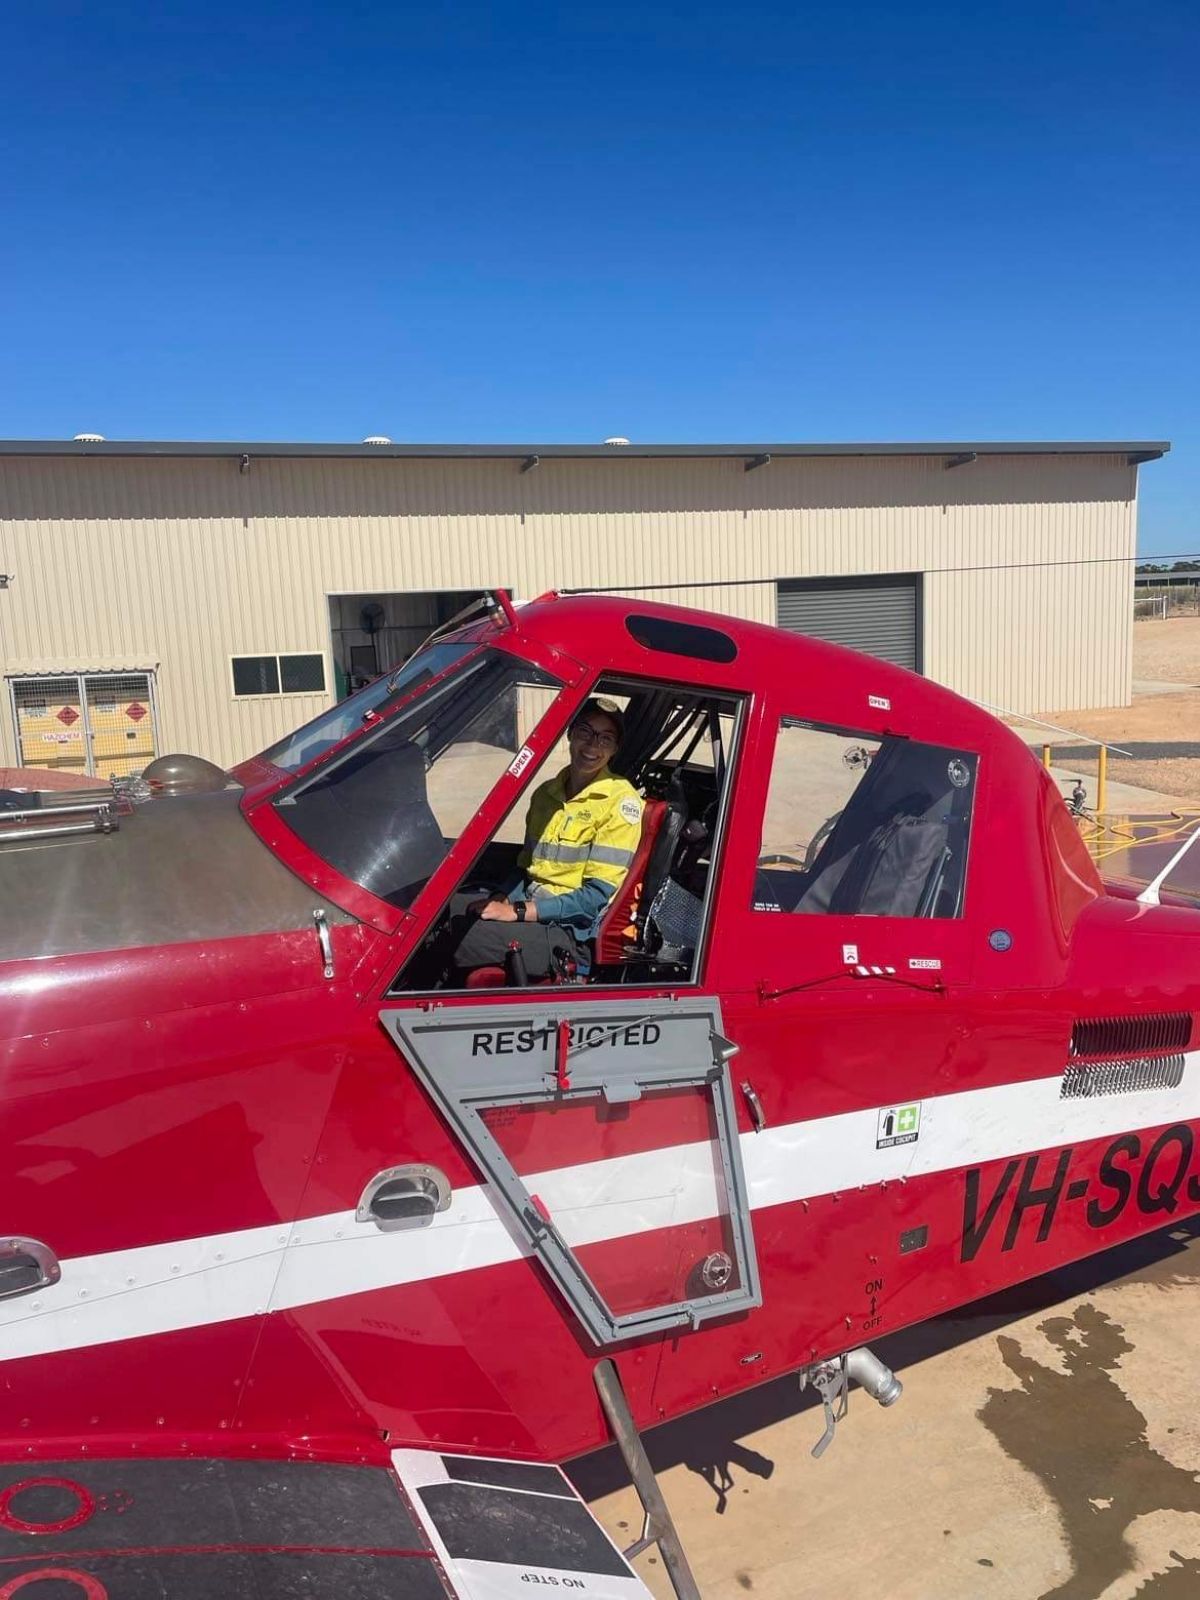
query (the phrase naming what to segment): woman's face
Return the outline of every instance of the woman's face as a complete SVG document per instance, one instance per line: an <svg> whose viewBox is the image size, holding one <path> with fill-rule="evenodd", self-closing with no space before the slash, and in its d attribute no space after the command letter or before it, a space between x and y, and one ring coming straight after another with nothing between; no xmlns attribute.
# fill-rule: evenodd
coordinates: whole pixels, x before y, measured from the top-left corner
<svg viewBox="0 0 1200 1600"><path fill-rule="evenodd" d="M616 751L618 741L616 723L605 713L595 709L582 715L571 727L569 738L571 763L576 772L586 777L596 776Z"/></svg>

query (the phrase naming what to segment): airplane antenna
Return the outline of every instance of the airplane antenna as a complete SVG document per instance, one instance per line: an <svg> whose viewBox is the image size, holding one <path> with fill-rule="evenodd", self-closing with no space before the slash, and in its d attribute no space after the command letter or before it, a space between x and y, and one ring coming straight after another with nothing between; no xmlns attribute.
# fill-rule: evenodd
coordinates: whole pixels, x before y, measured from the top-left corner
<svg viewBox="0 0 1200 1600"><path fill-rule="evenodd" d="M1156 906L1161 904L1159 890L1168 876L1200 837L1200 827L1197 827L1181 847L1171 858L1155 877L1137 897L1139 903Z"/></svg>
<svg viewBox="0 0 1200 1600"><path fill-rule="evenodd" d="M1037 719L1022 713L971 697L965 697L971 699L974 704L997 715L1011 717L1020 722L1059 733L1079 740L1089 745L1107 744L1107 748L1119 755L1133 759L1132 752L1117 746L1071 729Z"/></svg>

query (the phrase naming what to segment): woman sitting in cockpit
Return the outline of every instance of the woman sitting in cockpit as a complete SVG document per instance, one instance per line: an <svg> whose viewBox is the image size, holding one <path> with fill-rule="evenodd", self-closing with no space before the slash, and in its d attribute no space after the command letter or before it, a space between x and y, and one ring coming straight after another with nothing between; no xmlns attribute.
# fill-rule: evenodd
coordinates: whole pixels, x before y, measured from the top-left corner
<svg viewBox="0 0 1200 1600"><path fill-rule="evenodd" d="M590 965L590 945L608 903L620 887L633 860L641 833L642 801L630 782L609 772L608 763L619 748L625 731L621 711L612 701L593 698L586 701L569 730L570 764L534 791L527 814L524 847L517 861L522 874L516 883L466 907L473 918L454 950L453 964L460 971L503 964L514 944L519 948L527 977L537 980L571 961L582 975Z"/></svg>

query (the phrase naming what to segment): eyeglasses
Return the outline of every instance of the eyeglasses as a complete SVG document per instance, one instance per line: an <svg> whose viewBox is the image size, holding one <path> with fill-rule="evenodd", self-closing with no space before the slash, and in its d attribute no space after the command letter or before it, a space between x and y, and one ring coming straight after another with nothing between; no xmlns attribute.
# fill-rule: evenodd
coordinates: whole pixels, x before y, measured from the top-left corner
<svg viewBox="0 0 1200 1600"><path fill-rule="evenodd" d="M618 740L614 735L597 729L587 722L581 721L573 725L571 734L602 750L611 751L617 747Z"/></svg>

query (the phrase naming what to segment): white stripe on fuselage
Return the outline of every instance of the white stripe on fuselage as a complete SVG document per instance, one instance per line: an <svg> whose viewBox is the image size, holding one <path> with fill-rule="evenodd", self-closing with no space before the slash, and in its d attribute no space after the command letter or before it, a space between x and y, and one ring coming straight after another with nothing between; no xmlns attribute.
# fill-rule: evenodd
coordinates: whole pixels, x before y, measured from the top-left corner
<svg viewBox="0 0 1200 1600"><path fill-rule="evenodd" d="M484 1186L457 1188L451 1206L422 1228L384 1233L347 1211L270 1226L65 1260L59 1284L22 1299L0 1303L0 1361L202 1326L510 1262L531 1253L503 1218ZM877 1150L877 1107L741 1134L740 1142L752 1210L782 1205L886 1180L918 1177L1144 1128L1200 1118L1200 1052L1192 1052L1179 1087L1064 1101L1058 1076L924 1098L917 1142ZM568 1245L580 1246L713 1217L720 1210L712 1147L707 1141L567 1166L530 1177L525 1186L545 1204Z"/></svg>

